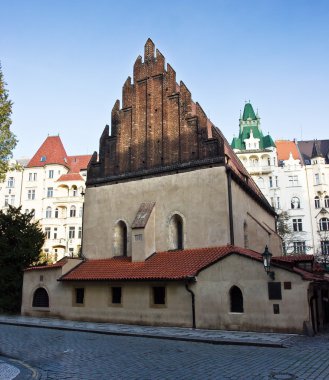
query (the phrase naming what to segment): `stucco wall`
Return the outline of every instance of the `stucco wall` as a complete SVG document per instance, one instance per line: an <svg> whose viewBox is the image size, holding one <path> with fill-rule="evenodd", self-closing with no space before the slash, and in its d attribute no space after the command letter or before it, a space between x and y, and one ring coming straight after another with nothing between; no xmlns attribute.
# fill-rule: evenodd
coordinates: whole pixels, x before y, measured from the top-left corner
<svg viewBox="0 0 329 380"><path fill-rule="evenodd" d="M285 270L273 267L276 282L281 282L282 300L269 300L268 291L268 282L272 282L264 270L262 263L234 254L215 264L200 273L197 282L193 287L196 294L196 323L198 328L205 328L258 331L278 331L303 333L303 322L310 320L307 296L309 283L302 280L300 276ZM239 287L243 295L244 313L231 313L229 291L234 285ZM273 304L279 304L280 314L273 314ZM291 282L291 289L284 289L284 282Z"/></svg>
<svg viewBox="0 0 329 380"><path fill-rule="evenodd" d="M155 217L155 251L165 251L169 249L169 222L172 215L178 212L184 219L184 248L190 248L225 245L229 242L229 230L227 198L227 181L224 167L213 167L187 172L156 177L116 184L87 188L85 197L83 243L84 255L89 258L104 258L113 256L113 232L116 221L123 220L128 226L128 256L131 256L131 225L142 202L156 202L154 211Z"/></svg>
<svg viewBox="0 0 329 380"><path fill-rule="evenodd" d="M22 314L37 316L47 315L68 319L151 325L187 326L192 327L192 316L191 295L187 291L183 282L124 282L120 283L100 282L70 282L65 283L56 281L61 273L60 269L54 270L25 272L24 279ZM268 293L268 285L271 281L264 271L263 264L236 254L232 254L200 272L194 285L189 285L195 294L196 318L196 328L260 331L289 332L303 333L303 321L310 321L307 294L309 283L302 280L299 275L277 268L273 267L276 276L275 281L281 282L282 300L269 300ZM242 290L244 305L244 313L230 313L230 305L229 290L233 285L237 286ZM37 308L32 308L32 299L34 291L40 286L44 287L49 295L49 309ZM166 286L166 305L152 305L152 286ZM122 305L111 305L111 286L122 286ZM83 305L75 305L74 288L85 288L85 297ZM279 304L280 314L273 314L273 304ZM291 289L284 289L283 284L286 280L291 282ZM45 276L40 283L40 275Z"/></svg>
<svg viewBox="0 0 329 380"><path fill-rule="evenodd" d="M246 248L252 249L258 252L263 252L266 244L268 246L272 254L277 256L281 255L281 239L275 232L275 218L267 212L252 198L246 194L246 193L236 182L232 181L232 201L233 207L234 239L234 244L238 246L245 247L244 228L244 224L246 221L247 225L248 243Z"/></svg>

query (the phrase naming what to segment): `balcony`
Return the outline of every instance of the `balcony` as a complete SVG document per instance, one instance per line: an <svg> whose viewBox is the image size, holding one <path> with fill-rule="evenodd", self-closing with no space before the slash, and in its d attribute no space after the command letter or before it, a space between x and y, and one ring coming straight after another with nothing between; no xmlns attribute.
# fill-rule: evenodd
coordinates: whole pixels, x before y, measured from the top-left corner
<svg viewBox="0 0 329 380"><path fill-rule="evenodd" d="M258 165L254 165L256 166L246 166L246 168L250 174L264 174L271 173L273 170L272 166L268 165L264 166Z"/></svg>
<svg viewBox="0 0 329 380"><path fill-rule="evenodd" d="M83 203L84 199L82 196L57 196L52 198L55 205L71 203L79 202Z"/></svg>

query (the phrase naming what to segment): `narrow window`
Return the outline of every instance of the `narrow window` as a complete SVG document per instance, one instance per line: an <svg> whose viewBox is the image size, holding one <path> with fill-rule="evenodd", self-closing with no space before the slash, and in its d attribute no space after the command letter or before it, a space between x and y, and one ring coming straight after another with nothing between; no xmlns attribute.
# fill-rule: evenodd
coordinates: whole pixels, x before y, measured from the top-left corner
<svg viewBox="0 0 329 380"><path fill-rule="evenodd" d="M71 206L70 211L70 217L76 217L76 207L75 206Z"/></svg>
<svg viewBox="0 0 329 380"><path fill-rule="evenodd" d="M49 170L48 173L48 178L52 179L54 176L54 170Z"/></svg>
<svg viewBox="0 0 329 380"><path fill-rule="evenodd" d="M165 298L166 293L165 288L164 286L157 286L159 287L154 287L152 288L153 294L153 304L156 305L165 305L166 297Z"/></svg>
<svg viewBox="0 0 329 380"><path fill-rule="evenodd" d="M324 204L325 208L329 208L329 196L325 196L324 200Z"/></svg>
<svg viewBox="0 0 329 380"><path fill-rule="evenodd" d="M34 293L32 307L49 307L49 299L47 291L43 288L38 288Z"/></svg>
<svg viewBox="0 0 329 380"><path fill-rule="evenodd" d="M114 247L115 255L118 256L127 256L127 228L126 224L122 221L119 221L116 225L114 231Z"/></svg>
<svg viewBox="0 0 329 380"><path fill-rule="evenodd" d="M53 187L48 187L47 190L47 197L49 198L53 197Z"/></svg>
<svg viewBox="0 0 329 380"><path fill-rule="evenodd" d="M86 289L82 288L76 288L75 291L75 303L78 304L84 304L84 290Z"/></svg>
<svg viewBox="0 0 329 380"><path fill-rule="evenodd" d="M170 236L169 237L170 245L170 249L173 250L181 250L184 248L183 235L184 230L183 227L183 220L181 216L177 214L175 214L171 219L169 225L169 232Z"/></svg>
<svg viewBox="0 0 329 380"><path fill-rule="evenodd" d="M272 188L273 186L273 180L271 175L269 178L269 187Z"/></svg>
<svg viewBox="0 0 329 380"><path fill-rule="evenodd" d="M55 210L55 218L58 218L59 216L59 211L57 207Z"/></svg>
<svg viewBox="0 0 329 380"><path fill-rule="evenodd" d="M244 312L243 307L243 296L241 291L239 287L235 286L232 286L229 293L230 295L230 310L231 312L242 313Z"/></svg>
<svg viewBox="0 0 329 380"><path fill-rule="evenodd" d="M57 239L57 227L54 227L54 239Z"/></svg>
<svg viewBox="0 0 329 380"><path fill-rule="evenodd" d="M80 225L78 228L78 239L81 239L82 237L82 228Z"/></svg>
<svg viewBox="0 0 329 380"><path fill-rule="evenodd" d="M320 200L318 196L317 196L314 198L315 208L320 208Z"/></svg>
<svg viewBox="0 0 329 380"><path fill-rule="evenodd" d="M122 292L122 288L120 287L112 287L111 290L111 300L112 304L121 304Z"/></svg>
<svg viewBox="0 0 329 380"><path fill-rule="evenodd" d="M49 227L45 227L45 235L46 239L50 239L51 232L51 228Z"/></svg>
<svg viewBox="0 0 329 380"><path fill-rule="evenodd" d="M76 227L72 226L70 227L69 228L69 239L74 239L75 237L75 228Z"/></svg>
<svg viewBox="0 0 329 380"><path fill-rule="evenodd" d="M281 286L281 282L269 282L268 285L268 292L269 300L281 300L282 298Z"/></svg>
<svg viewBox="0 0 329 380"><path fill-rule="evenodd" d="M13 188L15 183L14 178L15 177L10 177L8 178L7 187L12 188Z"/></svg>
<svg viewBox="0 0 329 380"><path fill-rule="evenodd" d="M329 231L329 218L321 218L319 222L320 231Z"/></svg>
<svg viewBox="0 0 329 380"><path fill-rule="evenodd" d="M52 216L52 210L50 206L48 206L46 210L46 218L51 218Z"/></svg>

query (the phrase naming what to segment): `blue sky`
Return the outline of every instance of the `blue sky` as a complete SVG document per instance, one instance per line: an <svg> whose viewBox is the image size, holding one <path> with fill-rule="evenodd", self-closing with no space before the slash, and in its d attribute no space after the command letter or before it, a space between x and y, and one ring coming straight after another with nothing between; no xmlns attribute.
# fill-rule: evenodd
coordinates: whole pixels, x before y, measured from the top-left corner
<svg viewBox="0 0 329 380"><path fill-rule="evenodd" d="M12 128L19 141L14 153L15 157L32 156L47 136L59 134L69 155L91 153L98 149L98 141L105 124L110 124L110 113L115 100L121 97L122 84L131 73L137 55L142 55L145 42L149 36L177 73L178 81L183 80L191 92L194 100L199 102L214 124L221 129L229 141L238 133L238 118L246 100L250 100L261 117L263 133L269 132L274 139L329 139L329 2L325 0L216 0L191 1L185 0L148 1L124 0L119 1L101 0L21 0L0 0L0 60L11 99L14 103Z"/></svg>

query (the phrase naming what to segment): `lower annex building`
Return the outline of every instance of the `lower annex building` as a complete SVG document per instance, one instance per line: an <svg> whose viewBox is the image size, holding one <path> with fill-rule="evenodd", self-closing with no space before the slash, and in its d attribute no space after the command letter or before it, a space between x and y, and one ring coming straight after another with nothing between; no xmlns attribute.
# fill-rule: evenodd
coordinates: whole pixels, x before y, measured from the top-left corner
<svg viewBox="0 0 329 380"><path fill-rule="evenodd" d="M100 139L99 154L95 152L88 166L84 211L82 251L84 259L64 259L50 266L30 268L24 272L22 315L55 316L68 319L138 324L184 326L201 328L301 332L304 323L313 324L315 329L329 322L322 306L324 297L328 292L328 283L323 273L314 271L315 264L311 256L292 259L280 258L281 241L275 230L275 212L241 163L220 131L207 117L199 104L194 102L184 82L176 83L176 73L168 63L165 69L164 57L149 38L145 45L144 59L139 56L134 64L133 82L129 76L123 87L122 106L118 100L112 110L111 131L106 127ZM275 281L264 270L262 255L266 245L273 254L272 270L275 274Z"/></svg>

